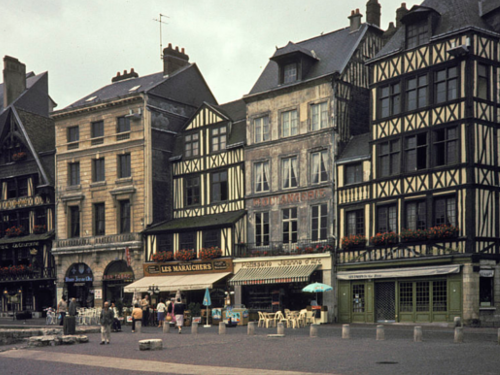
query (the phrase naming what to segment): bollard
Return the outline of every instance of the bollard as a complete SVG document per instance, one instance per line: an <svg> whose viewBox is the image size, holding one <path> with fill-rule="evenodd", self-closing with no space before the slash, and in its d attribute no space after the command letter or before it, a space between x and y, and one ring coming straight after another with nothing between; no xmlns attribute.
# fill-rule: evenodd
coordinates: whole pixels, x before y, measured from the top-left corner
<svg viewBox="0 0 500 375"><path fill-rule="evenodd" d="M461 327L457 327L455 328L454 341L456 343L463 343L463 328Z"/></svg>
<svg viewBox="0 0 500 375"><path fill-rule="evenodd" d="M376 340L385 340L385 335L384 326L382 325L377 325L376 330Z"/></svg>
<svg viewBox="0 0 500 375"><path fill-rule="evenodd" d="M137 333L141 333L142 326L142 322L140 321L136 321L135 324L135 332Z"/></svg>
<svg viewBox="0 0 500 375"><path fill-rule="evenodd" d="M461 317L454 317L454 327L463 327L463 326L462 322Z"/></svg>
<svg viewBox="0 0 500 375"><path fill-rule="evenodd" d="M500 344L500 328L498 330L497 339L499 346Z"/></svg>
<svg viewBox="0 0 500 375"><path fill-rule="evenodd" d="M284 323L280 322L277 325L277 334L280 335L285 335L285 328Z"/></svg>
<svg viewBox="0 0 500 375"><path fill-rule="evenodd" d="M224 322L220 322L219 325L219 335L223 335L226 334L226 326Z"/></svg>
<svg viewBox="0 0 500 375"><path fill-rule="evenodd" d="M342 338L345 339L350 339L350 328L349 324L343 324L342 327Z"/></svg>
<svg viewBox="0 0 500 375"><path fill-rule="evenodd" d="M318 326L320 325L315 324L311 324L310 329L310 337L318 337Z"/></svg>
<svg viewBox="0 0 500 375"><path fill-rule="evenodd" d="M414 329L414 342L422 342L422 327L420 326L415 326Z"/></svg>
<svg viewBox="0 0 500 375"><path fill-rule="evenodd" d="M164 322L163 327L163 333L166 334L170 332L170 324L168 322Z"/></svg>
<svg viewBox="0 0 500 375"><path fill-rule="evenodd" d="M255 322L249 322L248 325L247 330L247 334L250 335L254 335L255 333Z"/></svg>
<svg viewBox="0 0 500 375"><path fill-rule="evenodd" d="M191 334L198 334L198 323L192 323L191 328Z"/></svg>

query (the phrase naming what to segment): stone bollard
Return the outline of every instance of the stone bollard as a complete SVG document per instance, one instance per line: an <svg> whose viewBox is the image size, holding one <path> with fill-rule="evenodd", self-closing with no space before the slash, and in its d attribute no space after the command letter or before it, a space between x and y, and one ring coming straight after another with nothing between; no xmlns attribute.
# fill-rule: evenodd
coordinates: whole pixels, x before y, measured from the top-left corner
<svg viewBox="0 0 500 375"><path fill-rule="evenodd" d="M223 335L226 334L226 326L224 322L220 322L219 325L219 335Z"/></svg>
<svg viewBox="0 0 500 375"><path fill-rule="evenodd" d="M414 342L422 342L422 327L420 326L415 326L414 329Z"/></svg>
<svg viewBox="0 0 500 375"><path fill-rule="evenodd" d="M376 330L376 340L385 340L385 335L384 326L382 325L377 325Z"/></svg>
<svg viewBox="0 0 500 375"><path fill-rule="evenodd" d="M191 334L198 334L198 323L192 323L191 328Z"/></svg>
<svg viewBox="0 0 500 375"><path fill-rule="evenodd" d="M318 325L316 324L311 324L310 327L310 337L318 337Z"/></svg>
<svg viewBox="0 0 500 375"><path fill-rule="evenodd" d="M141 333L142 326L142 322L140 321L136 321L135 324L135 332L137 333Z"/></svg>
<svg viewBox="0 0 500 375"><path fill-rule="evenodd" d="M350 328L349 324L343 324L342 327L342 338L345 339L350 339Z"/></svg>
<svg viewBox="0 0 500 375"><path fill-rule="evenodd" d="M168 322L164 322L163 327L163 333L165 334L170 333L170 324Z"/></svg>
<svg viewBox="0 0 500 375"><path fill-rule="evenodd" d="M249 322L248 325L247 330L247 334L250 335L254 335L255 333L255 322Z"/></svg>
<svg viewBox="0 0 500 375"><path fill-rule="evenodd" d="M454 327L463 327L461 317L454 317Z"/></svg>
<svg viewBox="0 0 500 375"><path fill-rule="evenodd" d="M285 328L284 323L280 322L277 325L277 334L280 335L285 335Z"/></svg>
<svg viewBox="0 0 500 375"><path fill-rule="evenodd" d="M500 328L498 330L497 339L499 346L500 344Z"/></svg>
<svg viewBox="0 0 500 375"><path fill-rule="evenodd" d="M457 327L455 328L454 341L456 343L463 343L463 328L461 327Z"/></svg>

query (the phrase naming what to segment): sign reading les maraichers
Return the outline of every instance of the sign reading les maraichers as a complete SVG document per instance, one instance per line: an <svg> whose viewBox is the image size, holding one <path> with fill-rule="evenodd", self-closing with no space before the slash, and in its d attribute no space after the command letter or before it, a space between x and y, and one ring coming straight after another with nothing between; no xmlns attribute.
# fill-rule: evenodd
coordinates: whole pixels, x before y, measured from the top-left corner
<svg viewBox="0 0 500 375"><path fill-rule="evenodd" d="M144 264L144 276L174 275L207 273L228 272L233 272L233 265L231 259L213 259L215 260L184 262L174 262L155 264L152 265Z"/></svg>

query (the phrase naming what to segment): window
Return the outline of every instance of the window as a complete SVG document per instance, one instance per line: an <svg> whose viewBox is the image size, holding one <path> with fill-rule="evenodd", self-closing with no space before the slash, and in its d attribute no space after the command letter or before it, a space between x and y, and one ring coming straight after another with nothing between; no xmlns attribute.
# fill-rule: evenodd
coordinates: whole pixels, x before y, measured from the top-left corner
<svg viewBox="0 0 500 375"><path fill-rule="evenodd" d="M42 226L47 226L47 216L46 209L36 209L35 212L35 225Z"/></svg>
<svg viewBox="0 0 500 375"><path fill-rule="evenodd" d="M421 133L416 135L410 136L405 138L405 170L409 172L423 169L427 168L427 133Z"/></svg>
<svg viewBox="0 0 500 375"><path fill-rule="evenodd" d="M94 235L97 236L101 236L105 235L105 207L104 203L96 203L98 204L94 204Z"/></svg>
<svg viewBox="0 0 500 375"><path fill-rule="evenodd" d="M79 139L79 127L77 126L72 126L74 127L69 127L67 130L67 135L68 149L75 149L79 147L78 143Z"/></svg>
<svg viewBox="0 0 500 375"><path fill-rule="evenodd" d="M28 188L28 178L24 177L23 178L11 179L10 179L6 181L7 189L6 194L7 192L7 199L16 198L21 197L28 196L29 193Z"/></svg>
<svg viewBox="0 0 500 375"><path fill-rule="evenodd" d="M311 154L311 183L316 184L322 183L328 181L328 172L329 166L327 149L322 151L316 152Z"/></svg>
<svg viewBox="0 0 500 375"><path fill-rule="evenodd" d="M211 190L212 202L219 202L228 200L228 175L227 171L222 171L220 172L216 172L211 174Z"/></svg>
<svg viewBox="0 0 500 375"><path fill-rule="evenodd" d="M406 96L406 102L407 110L410 111L427 106L428 102L428 82L427 75L423 75L421 76L412 78L407 81Z"/></svg>
<svg viewBox="0 0 500 375"><path fill-rule="evenodd" d="M327 204L323 204L319 205L315 205L311 207L311 241L321 241L327 239L327 235L328 223L327 225L328 217L328 208Z"/></svg>
<svg viewBox="0 0 500 375"><path fill-rule="evenodd" d="M363 182L363 176L362 163L354 163L356 164L352 164L346 165L345 170L345 184L348 184L359 183Z"/></svg>
<svg viewBox="0 0 500 375"><path fill-rule="evenodd" d="M426 201L415 201L406 203L405 219L406 229L414 230L421 230L427 228L427 223L426 214L427 216L426 207Z"/></svg>
<svg viewBox="0 0 500 375"><path fill-rule="evenodd" d="M453 67L441 70L440 70L435 73L435 81L436 103L441 103L453 100L458 98L458 71L457 67Z"/></svg>
<svg viewBox="0 0 500 375"><path fill-rule="evenodd" d="M68 184L71 186L79 185L80 183L80 164L81 163L78 162L74 163L69 163L68 166Z"/></svg>
<svg viewBox="0 0 500 375"><path fill-rule="evenodd" d="M215 247L219 247L219 235L220 231L218 230L207 230L203 232L203 237L204 247L207 248Z"/></svg>
<svg viewBox="0 0 500 375"><path fill-rule="evenodd" d="M346 236L353 235L364 235L365 231L364 210L353 210L355 211L350 211L346 213Z"/></svg>
<svg viewBox="0 0 500 375"><path fill-rule="evenodd" d="M316 104L311 104L311 127L313 131L325 128L328 126L328 111L327 102Z"/></svg>
<svg viewBox="0 0 500 375"><path fill-rule="evenodd" d="M488 100L489 96L489 76L488 72L489 70L487 65L482 64L478 63L477 66L477 97L481 99Z"/></svg>
<svg viewBox="0 0 500 375"><path fill-rule="evenodd" d="M295 206L294 208L284 209L282 210L283 220L283 244L293 243L297 243L297 232L298 228L297 213L297 209Z"/></svg>
<svg viewBox="0 0 500 375"><path fill-rule="evenodd" d="M130 233L131 229L131 212L130 201L128 200L123 200L121 201L120 202L120 218L119 216L120 224L120 228L119 226L120 233Z"/></svg>
<svg viewBox="0 0 500 375"><path fill-rule="evenodd" d="M397 205L387 205L385 206L381 206L377 208L377 232L380 233L393 232L397 232Z"/></svg>
<svg viewBox="0 0 500 375"><path fill-rule="evenodd" d="M93 159L92 162L92 168L93 166L92 174L92 178L93 182L98 182L105 181L105 161L104 157L99 159Z"/></svg>
<svg viewBox="0 0 500 375"><path fill-rule="evenodd" d="M285 84L295 82L297 79L297 74L298 72L297 67L297 63L292 63L284 65L283 72L283 83Z"/></svg>
<svg viewBox="0 0 500 375"><path fill-rule="evenodd" d="M79 207L77 206L69 206L70 211L69 236L71 238L75 238L80 237L80 216Z"/></svg>
<svg viewBox="0 0 500 375"><path fill-rule="evenodd" d="M379 111L379 117L382 118L394 115L400 113L401 107L400 83L393 84L382 87L379 88L379 97L378 101Z"/></svg>
<svg viewBox="0 0 500 375"><path fill-rule="evenodd" d="M433 281L432 283L433 299L432 297L433 307L433 311L436 312L443 311L447 311L447 284L446 280L442 280L438 281Z"/></svg>
<svg viewBox="0 0 500 375"><path fill-rule="evenodd" d="M226 134L227 130L226 126L221 126L223 127L213 128L211 131L211 133L212 151L215 152L227 149L226 148Z"/></svg>
<svg viewBox="0 0 500 375"><path fill-rule="evenodd" d="M199 154L199 134L197 133L193 133L195 134L186 135L184 139L185 143L185 151L184 153L186 157L191 157L198 156Z"/></svg>
<svg viewBox="0 0 500 375"><path fill-rule="evenodd" d="M437 130L433 132L434 136L434 162L435 166L439 166L456 164L458 161L458 131L457 127L451 127L453 128L448 128Z"/></svg>
<svg viewBox="0 0 500 375"><path fill-rule="evenodd" d="M429 286L429 282L417 282L416 285L416 311L419 312L425 312L430 310L429 307L430 302L429 300L430 298L429 293L430 289Z"/></svg>
<svg viewBox="0 0 500 375"><path fill-rule="evenodd" d="M425 43L428 39L428 33L427 20L420 22L407 26L407 49L413 48Z"/></svg>
<svg viewBox="0 0 500 375"><path fill-rule="evenodd" d="M269 123L269 117L267 116L263 116L265 117L261 117L254 120L255 142L256 143L262 142L270 140Z"/></svg>
<svg viewBox="0 0 500 375"><path fill-rule="evenodd" d="M297 160L297 156L282 159L282 187L285 189L295 187L297 187L298 183L298 173Z"/></svg>
<svg viewBox="0 0 500 375"><path fill-rule="evenodd" d="M255 192L262 192L269 191L269 161L259 162L254 164Z"/></svg>
<svg viewBox="0 0 500 375"><path fill-rule="evenodd" d="M353 302L353 312L357 313L361 313L365 312L364 300L365 288L364 284L354 284L352 289L353 295L352 294Z"/></svg>
<svg viewBox="0 0 500 375"><path fill-rule="evenodd" d="M286 137L293 136L298 134L298 128L297 113L296 109L291 111L284 112L281 114L282 132L282 137Z"/></svg>
<svg viewBox="0 0 500 375"><path fill-rule="evenodd" d="M255 238L256 246L268 246L270 237L269 216L269 212L261 212L255 214Z"/></svg>
<svg viewBox="0 0 500 375"><path fill-rule="evenodd" d="M413 283L411 282L400 282L399 285L400 307L400 312L413 312Z"/></svg>
<svg viewBox="0 0 500 375"><path fill-rule="evenodd" d="M131 131L130 130L130 120L128 117L122 116L124 117L118 117L117 122L117 133L122 133Z"/></svg>
<svg viewBox="0 0 500 375"><path fill-rule="evenodd" d="M190 250L195 248L195 234L192 232L185 232L179 234L179 249L184 250Z"/></svg>
<svg viewBox="0 0 500 375"><path fill-rule="evenodd" d="M126 178L131 177L131 155L129 154L118 155L118 178Z"/></svg>
<svg viewBox="0 0 500 375"><path fill-rule="evenodd" d="M104 136L104 125L103 121L97 121L91 123L91 139L92 137L91 144L93 145L102 144L104 140L103 138Z"/></svg>
<svg viewBox="0 0 500 375"><path fill-rule="evenodd" d="M30 212L28 211L20 211L19 214L19 226L23 228L24 233L29 233L30 225Z"/></svg>
<svg viewBox="0 0 500 375"><path fill-rule="evenodd" d="M436 198L434 202L435 212L435 226L444 225L449 225L456 226L456 212L457 214L456 205L456 201L455 197L446 197L442 198Z"/></svg>
<svg viewBox="0 0 500 375"><path fill-rule="evenodd" d="M494 283L493 270L480 270L480 307L494 307ZM483 276L483 274L486 275L488 276Z"/></svg>
<svg viewBox="0 0 500 375"><path fill-rule="evenodd" d="M380 177L385 177L397 174L400 172L400 140L395 140L386 142L379 144L378 149L378 169Z"/></svg>
<svg viewBox="0 0 500 375"><path fill-rule="evenodd" d="M200 178L201 177L197 176L196 177L186 178L185 181L185 186L186 206L200 205Z"/></svg>

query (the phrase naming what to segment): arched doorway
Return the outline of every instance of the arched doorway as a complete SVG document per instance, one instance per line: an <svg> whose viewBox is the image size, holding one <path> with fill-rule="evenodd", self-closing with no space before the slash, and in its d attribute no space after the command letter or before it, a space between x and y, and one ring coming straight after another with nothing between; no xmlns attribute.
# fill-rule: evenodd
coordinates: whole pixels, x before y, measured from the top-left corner
<svg viewBox="0 0 500 375"><path fill-rule="evenodd" d="M76 298L78 304L83 307L93 307L94 303L93 284L93 274L91 268L84 263L76 263L68 268L65 279L68 298Z"/></svg>
<svg viewBox="0 0 500 375"><path fill-rule="evenodd" d="M117 302L121 300L126 306L131 305L132 301L132 294L124 294L124 287L135 280L134 273L131 267L123 260L118 260L110 263L106 269L103 278L104 300Z"/></svg>

